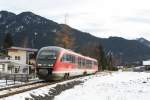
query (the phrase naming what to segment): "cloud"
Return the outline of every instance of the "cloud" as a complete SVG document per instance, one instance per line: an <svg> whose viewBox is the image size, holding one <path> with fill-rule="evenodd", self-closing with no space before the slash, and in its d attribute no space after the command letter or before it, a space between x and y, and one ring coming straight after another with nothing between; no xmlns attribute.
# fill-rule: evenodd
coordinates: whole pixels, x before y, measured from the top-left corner
<svg viewBox="0 0 150 100"><path fill-rule="evenodd" d="M7 0L0 0L0 10L6 10L14 12L18 14L24 11L31 11L34 13L47 18L51 20L53 20L59 23L64 23L65 14L68 14L67 20L67 24L74 28L87 32L99 37L120 36L127 38L133 38L142 37L149 38L150 41L150 35L149 37L150 30L149 26L150 22L150 5L149 7L150 1L148 0L11 0L13 1Z"/></svg>
<svg viewBox="0 0 150 100"><path fill-rule="evenodd" d="M130 18L125 18L124 21L127 21L139 23L143 23L150 24L150 18L146 18L138 17L128 17Z"/></svg>

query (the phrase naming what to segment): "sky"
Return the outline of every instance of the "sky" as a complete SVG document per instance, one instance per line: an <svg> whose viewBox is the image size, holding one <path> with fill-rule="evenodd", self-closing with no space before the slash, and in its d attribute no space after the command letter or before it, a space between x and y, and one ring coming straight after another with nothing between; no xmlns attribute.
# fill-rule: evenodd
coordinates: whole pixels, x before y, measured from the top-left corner
<svg viewBox="0 0 150 100"><path fill-rule="evenodd" d="M22 12L29 11L59 23L65 23L65 17L66 19L66 24L67 24L72 27L80 30L84 32L87 32L95 36L103 38L107 38L111 36L114 36L123 37L127 39L134 39L138 38L143 37L149 40L150 40L150 1L148 0L0 0L0 10L6 10L18 14Z"/></svg>

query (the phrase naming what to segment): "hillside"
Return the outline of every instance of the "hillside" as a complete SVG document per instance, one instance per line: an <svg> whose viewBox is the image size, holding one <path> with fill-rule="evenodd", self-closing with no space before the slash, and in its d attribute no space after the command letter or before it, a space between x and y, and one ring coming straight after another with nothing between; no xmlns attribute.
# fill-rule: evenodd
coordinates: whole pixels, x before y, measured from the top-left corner
<svg viewBox="0 0 150 100"><path fill-rule="evenodd" d="M65 24L59 24L53 21L40 16L35 14L31 12L24 12L17 15L13 13L5 11L1 11L0 14L0 46L2 46L3 40L6 33L11 33L15 44L15 46L28 47L34 48L38 48L38 49L44 46L54 45L54 41L56 36L56 32L60 31L64 25ZM69 28L70 32L70 33L74 38L75 40L76 50L80 50L81 47L90 43L90 44L95 43L102 42L100 43L104 46L105 50L106 53L111 52L117 57L124 61L125 62L131 62L144 59L149 59L150 57L150 47L142 43L137 40L128 40L118 37L111 37L107 39L101 38L100 38L93 36L89 33L83 32L73 28L66 26Z"/></svg>

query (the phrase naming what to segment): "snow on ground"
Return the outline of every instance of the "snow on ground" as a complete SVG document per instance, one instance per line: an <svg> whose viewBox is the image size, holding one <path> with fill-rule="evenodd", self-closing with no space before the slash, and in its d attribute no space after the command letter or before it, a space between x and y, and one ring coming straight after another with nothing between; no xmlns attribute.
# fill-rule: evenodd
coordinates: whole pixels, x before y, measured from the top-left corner
<svg viewBox="0 0 150 100"><path fill-rule="evenodd" d="M149 100L150 96L150 73L142 72L114 72L107 75L101 74L103 73L100 74L88 76L84 78L80 78L80 80L84 80L84 83L81 84L74 87L74 88L63 91L60 95L55 96L54 100ZM50 89L54 88L57 84L53 84L55 85L52 85L44 87L30 91L5 98L2 100L25 100L25 98L32 98L30 94L33 94L37 96L43 96L47 95L50 90ZM60 84L65 84L70 81L59 83Z"/></svg>
<svg viewBox="0 0 150 100"><path fill-rule="evenodd" d="M54 98L54 100L70 100L68 99L75 100L150 100L150 73L138 72L116 72L106 76L102 76L96 75L96 76L91 78L91 77L81 85L76 86L72 89L67 90L63 92L59 95Z"/></svg>

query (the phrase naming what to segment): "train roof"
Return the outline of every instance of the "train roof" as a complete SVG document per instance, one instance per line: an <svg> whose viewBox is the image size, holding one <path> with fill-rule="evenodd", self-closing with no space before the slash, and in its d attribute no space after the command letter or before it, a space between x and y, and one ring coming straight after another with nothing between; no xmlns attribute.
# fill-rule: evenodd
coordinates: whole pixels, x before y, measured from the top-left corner
<svg viewBox="0 0 150 100"><path fill-rule="evenodd" d="M56 51L66 50L64 48L56 46L45 46L47 47L43 47L39 50L58 50Z"/></svg>
<svg viewBox="0 0 150 100"><path fill-rule="evenodd" d="M83 55L75 52L69 49L65 49L61 47L55 46L46 46L48 47L44 47L39 50L55 50L59 52L62 51L66 51L72 54L77 55L81 57L83 57L87 59L97 61L96 59L86 56Z"/></svg>

